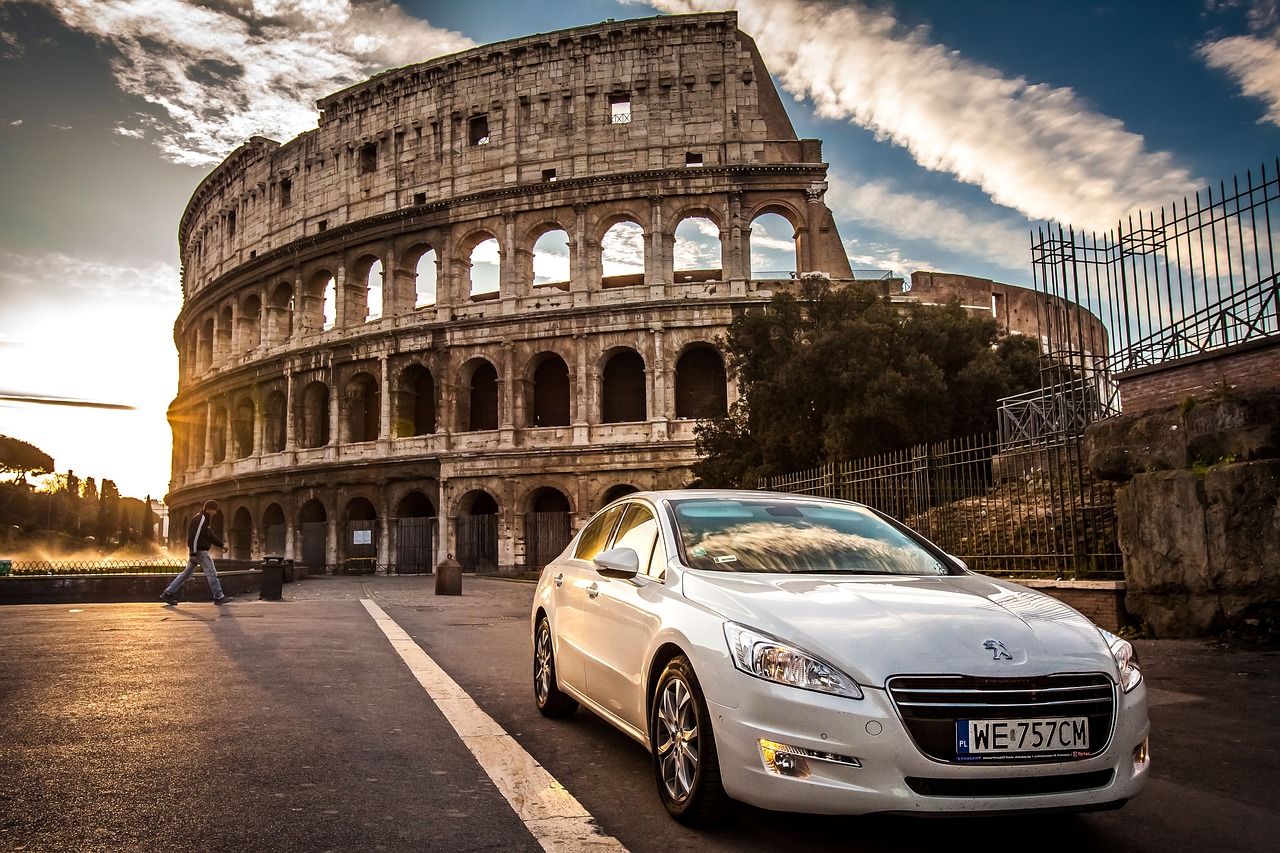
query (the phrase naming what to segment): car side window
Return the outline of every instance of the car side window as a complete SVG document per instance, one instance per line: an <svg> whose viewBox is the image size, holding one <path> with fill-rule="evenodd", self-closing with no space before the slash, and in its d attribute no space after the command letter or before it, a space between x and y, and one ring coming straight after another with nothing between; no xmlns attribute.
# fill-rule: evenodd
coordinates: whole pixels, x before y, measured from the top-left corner
<svg viewBox="0 0 1280 853"><path fill-rule="evenodd" d="M658 537L658 524L653 514L644 504L632 503L628 507L616 534L612 547L627 547L633 549L639 557L639 574L651 574L651 564Z"/></svg>
<svg viewBox="0 0 1280 853"><path fill-rule="evenodd" d="M613 508L598 516L589 523L580 536L574 554L575 559L590 561L604 549L615 524L625 507L621 505Z"/></svg>

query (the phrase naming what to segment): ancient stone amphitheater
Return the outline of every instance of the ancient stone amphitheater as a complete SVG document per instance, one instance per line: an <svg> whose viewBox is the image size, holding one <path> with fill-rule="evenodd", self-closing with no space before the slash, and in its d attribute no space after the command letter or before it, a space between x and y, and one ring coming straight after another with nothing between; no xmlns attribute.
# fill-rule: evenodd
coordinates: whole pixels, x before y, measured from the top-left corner
<svg viewBox="0 0 1280 853"><path fill-rule="evenodd" d="M591 513L620 493L689 483L696 419L721 413L737 394L715 343L736 314L812 272L847 281L853 275L824 196L826 172L819 141L797 138L755 45L730 12L622 21L515 39L387 72L319 101L319 127L285 143L254 137L215 169L196 190L179 225L185 302L174 328L180 360L179 390L168 413L174 433L170 508L181 519L210 497L221 501L232 559L284 554L317 570L421 572L453 554L470 570L518 571L543 565ZM794 229L794 266L783 273L752 272L751 226L771 213ZM719 256L709 263L681 263L680 231L687 221L718 238ZM540 265L560 245L564 263Z"/></svg>

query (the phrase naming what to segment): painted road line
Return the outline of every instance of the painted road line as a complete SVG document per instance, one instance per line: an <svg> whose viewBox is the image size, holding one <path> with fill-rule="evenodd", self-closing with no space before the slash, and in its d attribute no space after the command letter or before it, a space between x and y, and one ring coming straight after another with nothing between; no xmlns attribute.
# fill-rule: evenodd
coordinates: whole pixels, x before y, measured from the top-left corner
<svg viewBox="0 0 1280 853"><path fill-rule="evenodd" d="M373 601L362 598L362 603L416 678L532 834L546 851L612 851L626 853L626 848L616 839L605 834L582 805L487 714L412 639L406 632Z"/></svg>

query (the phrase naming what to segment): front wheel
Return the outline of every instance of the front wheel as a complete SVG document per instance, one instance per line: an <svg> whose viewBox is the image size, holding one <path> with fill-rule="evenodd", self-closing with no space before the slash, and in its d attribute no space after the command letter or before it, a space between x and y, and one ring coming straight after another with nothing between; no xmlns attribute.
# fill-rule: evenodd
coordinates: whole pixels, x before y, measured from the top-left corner
<svg viewBox="0 0 1280 853"><path fill-rule="evenodd" d="M728 799L722 788L716 746L706 702L690 662L686 656L678 656L669 662L659 678L650 714L650 731L655 777L660 798L668 813L677 820L689 826L699 826L711 823L722 814Z"/></svg>
<svg viewBox="0 0 1280 853"><path fill-rule="evenodd" d="M538 622L535 635L533 668L535 701L539 711L545 716L551 718L567 717L576 712L579 704L576 700L561 691L558 686L553 649L552 636L547 618L543 617Z"/></svg>

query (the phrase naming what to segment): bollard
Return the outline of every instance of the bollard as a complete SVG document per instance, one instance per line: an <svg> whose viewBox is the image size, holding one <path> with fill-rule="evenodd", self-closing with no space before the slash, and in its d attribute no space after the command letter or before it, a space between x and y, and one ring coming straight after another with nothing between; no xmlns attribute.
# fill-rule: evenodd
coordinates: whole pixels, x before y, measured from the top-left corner
<svg viewBox="0 0 1280 853"><path fill-rule="evenodd" d="M451 554L437 565L435 573L435 595L462 595L462 566Z"/></svg>

